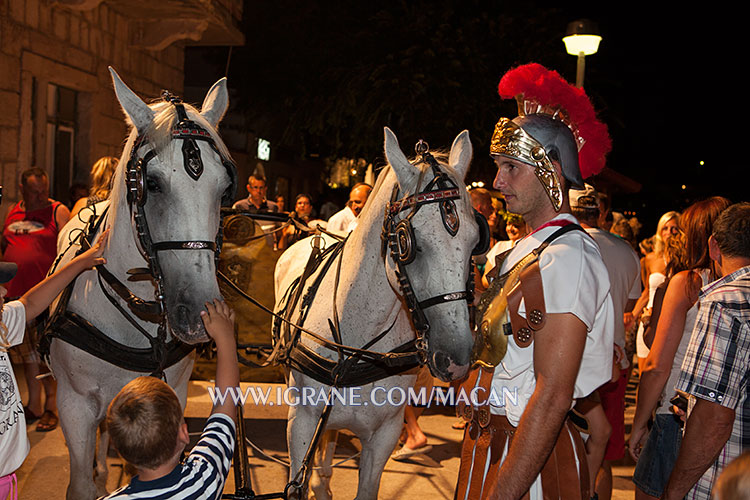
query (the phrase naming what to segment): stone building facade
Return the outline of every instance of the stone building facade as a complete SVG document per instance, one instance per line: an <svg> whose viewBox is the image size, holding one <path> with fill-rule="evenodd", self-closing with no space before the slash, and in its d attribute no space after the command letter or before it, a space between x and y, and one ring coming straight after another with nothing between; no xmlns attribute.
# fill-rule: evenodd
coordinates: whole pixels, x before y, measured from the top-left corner
<svg viewBox="0 0 750 500"><path fill-rule="evenodd" d="M32 166L44 168L50 176L52 197L68 202L68 188L73 182L86 181L90 167L100 156L120 156L127 130L123 115L113 91L108 66L114 67L129 86L143 98L157 98L163 88L181 96L184 83L184 55L186 45L242 45L244 38L238 27L242 14L242 0L50 0L0 0L0 151L0 183L4 186L2 214L19 198L18 185L20 172Z"/></svg>

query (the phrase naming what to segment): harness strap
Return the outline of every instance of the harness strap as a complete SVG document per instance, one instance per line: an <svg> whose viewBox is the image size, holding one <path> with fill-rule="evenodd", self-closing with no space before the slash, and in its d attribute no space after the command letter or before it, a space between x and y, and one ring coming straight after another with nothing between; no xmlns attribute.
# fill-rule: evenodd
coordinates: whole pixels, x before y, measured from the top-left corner
<svg viewBox="0 0 750 500"><path fill-rule="evenodd" d="M205 249L207 250L216 251L217 246L215 241L207 241L193 240L191 241L168 241L152 243L151 247L154 252L166 250L201 250Z"/></svg>
<svg viewBox="0 0 750 500"><path fill-rule="evenodd" d="M443 303L453 301L464 300L468 301L471 300L471 294L466 291L455 292L446 294L442 294L419 302L419 306L424 309Z"/></svg>
<svg viewBox="0 0 750 500"><path fill-rule="evenodd" d="M389 353L383 353L379 359L370 358L366 362L346 363L347 369L335 370L339 363L323 357L305 345L300 343L289 353L289 366L302 372L323 384L338 387L349 387L362 385L380 380L387 377L397 375L420 366L420 356L414 351L415 341L413 340L399 346ZM350 359L357 359L356 352Z"/></svg>
<svg viewBox="0 0 750 500"><path fill-rule="evenodd" d="M160 302L152 301L147 301L136 296L102 264L97 267L100 285L102 278L110 287L114 292L126 302L131 310L139 317L158 317L162 312L162 307ZM110 298L109 294L105 292L105 295Z"/></svg>
<svg viewBox="0 0 750 500"><path fill-rule="evenodd" d="M75 313L69 311L65 311L50 322L44 336L40 341L40 351L45 343L47 355L53 338L57 338L98 358L124 369L144 373L158 373L178 362L193 351L195 347L185 344L175 338L165 345L163 360L154 360L152 348L135 348L117 342L104 334L97 328L89 322Z"/></svg>

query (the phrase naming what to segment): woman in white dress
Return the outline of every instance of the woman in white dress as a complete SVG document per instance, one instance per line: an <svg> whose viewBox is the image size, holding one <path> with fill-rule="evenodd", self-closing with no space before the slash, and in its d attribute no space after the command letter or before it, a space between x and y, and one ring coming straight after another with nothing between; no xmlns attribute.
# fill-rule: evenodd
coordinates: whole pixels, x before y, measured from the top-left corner
<svg viewBox="0 0 750 500"><path fill-rule="evenodd" d="M674 210L664 214L658 222L656 232L653 238L654 249L643 258L641 272L644 288L643 293L637 302L632 312L625 314L626 329L634 321L640 321L636 338L636 353L638 360L639 371L643 369L645 360L648 355L649 349L643 338L644 331L650 321L651 311L654 295L658 286L662 284L666 278L665 273L666 263L663 252L665 243L671 236L679 233L678 219L680 214Z"/></svg>

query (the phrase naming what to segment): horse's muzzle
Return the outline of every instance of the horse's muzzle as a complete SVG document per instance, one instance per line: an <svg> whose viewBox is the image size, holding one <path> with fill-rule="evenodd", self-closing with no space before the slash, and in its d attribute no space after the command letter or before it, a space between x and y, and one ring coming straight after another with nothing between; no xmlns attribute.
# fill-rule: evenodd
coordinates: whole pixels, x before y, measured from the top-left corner
<svg viewBox="0 0 750 500"><path fill-rule="evenodd" d="M462 378L466 375L470 367L470 362L457 363L451 355L442 351L436 351L428 358L428 365L432 374L444 382L448 382Z"/></svg>
<svg viewBox="0 0 750 500"><path fill-rule="evenodd" d="M168 308L168 320L172 333L180 340L188 344L196 344L205 342L210 340L200 315L200 310L181 303L172 308Z"/></svg>

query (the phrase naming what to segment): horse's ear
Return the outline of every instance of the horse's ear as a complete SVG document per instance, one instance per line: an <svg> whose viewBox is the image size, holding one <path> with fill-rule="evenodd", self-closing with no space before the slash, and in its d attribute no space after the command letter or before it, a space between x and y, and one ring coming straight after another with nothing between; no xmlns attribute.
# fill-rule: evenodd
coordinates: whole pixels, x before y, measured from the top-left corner
<svg viewBox="0 0 750 500"><path fill-rule="evenodd" d="M111 74L117 98L123 110L137 130L139 134L145 133L154 120L154 114L147 104L142 101L122 80L114 69L110 66L108 68Z"/></svg>
<svg viewBox="0 0 750 500"><path fill-rule="evenodd" d="M224 76L214 84L208 92L204 100L201 111L201 114L215 129L225 113L228 107L228 101L227 80Z"/></svg>
<svg viewBox="0 0 750 500"><path fill-rule="evenodd" d="M466 175L472 158L473 148L469 136L468 130L463 130L455 139L451 147L449 158L449 164L457 173L462 180L465 180Z"/></svg>
<svg viewBox="0 0 750 500"><path fill-rule="evenodd" d="M408 160L400 148L398 141L394 133L388 127L384 127L384 134L385 137L384 144L385 155L388 162L394 170L401 192L407 192L410 188L414 189L414 185L417 181L418 171Z"/></svg>

